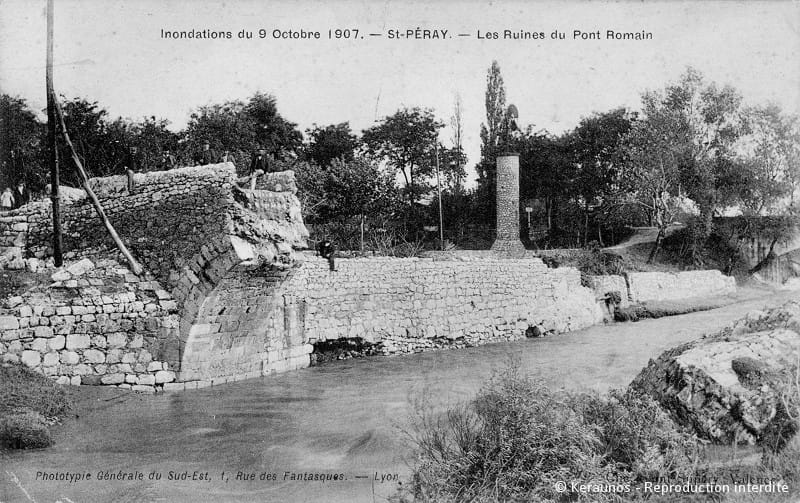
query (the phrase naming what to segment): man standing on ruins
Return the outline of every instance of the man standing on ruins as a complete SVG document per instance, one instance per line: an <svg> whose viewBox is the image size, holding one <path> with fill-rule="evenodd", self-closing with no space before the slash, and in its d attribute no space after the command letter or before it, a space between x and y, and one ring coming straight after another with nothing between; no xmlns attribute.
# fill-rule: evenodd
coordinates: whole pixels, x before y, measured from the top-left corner
<svg viewBox="0 0 800 503"><path fill-rule="evenodd" d="M203 147L201 151L198 155L196 161L198 165L205 165L212 164L216 162L216 156L214 152L210 148L210 143L207 139L203 144Z"/></svg>
<svg viewBox="0 0 800 503"><path fill-rule="evenodd" d="M26 204L30 201L30 194L23 180L20 180L15 188L13 193L15 204L15 208L18 208Z"/></svg>
<svg viewBox="0 0 800 503"><path fill-rule="evenodd" d="M336 271L335 266L335 260L336 250L332 243L326 239L321 242L318 246L317 251L318 255L327 260L329 264L329 271Z"/></svg>
<svg viewBox="0 0 800 503"><path fill-rule="evenodd" d="M249 170L250 182L250 189L254 190L255 188L257 177L262 175L270 171L270 163L263 147L259 146L256 153L252 157Z"/></svg>
<svg viewBox="0 0 800 503"><path fill-rule="evenodd" d="M222 155L220 159L221 164L222 163L229 162L235 165L236 165L236 161L234 156L229 150L225 150Z"/></svg>
<svg viewBox="0 0 800 503"><path fill-rule="evenodd" d="M133 171L131 172L143 171L143 166L142 157L138 150L137 146L130 146L124 162L123 169L126 171Z"/></svg>
<svg viewBox="0 0 800 503"><path fill-rule="evenodd" d="M176 159L171 153L169 149L164 149L161 156L160 163L160 170L169 170L174 169L177 165Z"/></svg>

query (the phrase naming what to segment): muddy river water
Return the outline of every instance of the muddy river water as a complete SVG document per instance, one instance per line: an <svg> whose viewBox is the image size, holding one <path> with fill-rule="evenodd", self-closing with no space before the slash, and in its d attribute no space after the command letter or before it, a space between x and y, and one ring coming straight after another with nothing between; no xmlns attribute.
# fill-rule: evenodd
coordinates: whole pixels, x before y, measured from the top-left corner
<svg viewBox="0 0 800 503"><path fill-rule="evenodd" d="M493 371L504 368L513 357L519 360L523 371L559 388L605 390L626 385L644 365L661 351L729 323L751 310L781 303L797 294L784 293L745 301L711 311L633 323L599 326L563 335L450 351L430 352L404 356L354 359L269 377L181 393L145 396L115 391L91 398L92 404L81 417L68 420L56 430L56 446L45 450L0 453L0 502L194 502L217 501L274 502L384 502L409 472L414 457L402 433L418 403L426 399L437 410L472 397Z"/></svg>

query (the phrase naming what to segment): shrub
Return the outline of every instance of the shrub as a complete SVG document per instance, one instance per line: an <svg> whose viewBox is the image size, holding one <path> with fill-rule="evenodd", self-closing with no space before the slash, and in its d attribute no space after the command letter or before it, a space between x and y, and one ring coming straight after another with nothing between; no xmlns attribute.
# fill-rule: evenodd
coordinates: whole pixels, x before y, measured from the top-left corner
<svg viewBox="0 0 800 503"><path fill-rule="evenodd" d="M46 447L52 444L52 439L48 430L48 422L52 422L64 416L71 406L71 400L63 388L48 378L33 371L24 365L7 363L0 365L0 447L24 449Z"/></svg>
<svg viewBox="0 0 800 503"><path fill-rule="evenodd" d="M612 493L557 493L554 484L560 481L578 481L599 486L622 486L659 476L670 477L688 476L693 473L698 452L696 439L677 431L674 424L651 398L628 392L612 392L608 397L551 390L539 382L520 376L515 366L490 379L472 403L449 409L443 416L429 411L421 412L409 434L419 456L410 484L396 496L399 501L445 502L470 501L617 501L620 495Z"/></svg>
<svg viewBox="0 0 800 503"><path fill-rule="evenodd" d="M685 478L696 472L700 451L696 438L678 431L674 423L663 409L650 397L632 390L611 390L607 397L590 396L579 402L583 407L582 414L586 422L597 426L598 435L601 441L604 455L626 470L631 472L636 480L648 480Z"/></svg>
<svg viewBox="0 0 800 503"><path fill-rule="evenodd" d="M45 418L40 413L30 410L23 410L0 416L0 447L16 449L24 449L48 447L53 444Z"/></svg>
<svg viewBox="0 0 800 503"><path fill-rule="evenodd" d="M32 410L47 418L55 418L63 416L70 409L70 400L63 388L50 379L36 372L21 364L1 364L0 369L0 414L23 408Z"/></svg>

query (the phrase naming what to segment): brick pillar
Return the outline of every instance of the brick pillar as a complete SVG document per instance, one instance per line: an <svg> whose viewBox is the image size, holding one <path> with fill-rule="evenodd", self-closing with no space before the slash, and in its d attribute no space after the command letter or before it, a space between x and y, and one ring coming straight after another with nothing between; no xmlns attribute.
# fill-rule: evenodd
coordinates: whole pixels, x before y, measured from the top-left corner
<svg viewBox="0 0 800 503"><path fill-rule="evenodd" d="M524 252L524 247L520 239L519 216L519 153L504 153L497 157L496 210L496 239L491 248L493 251L514 252Z"/></svg>

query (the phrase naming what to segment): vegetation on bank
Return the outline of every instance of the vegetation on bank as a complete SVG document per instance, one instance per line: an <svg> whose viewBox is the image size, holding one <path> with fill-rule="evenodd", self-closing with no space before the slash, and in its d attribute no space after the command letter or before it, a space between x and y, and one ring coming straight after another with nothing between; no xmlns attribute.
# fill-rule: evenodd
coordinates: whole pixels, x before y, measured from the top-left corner
<svg viewBox="0 0 800 503"><path fill-rule="evenodd" d="M21 449L37 448L50 446L53 442L49 427L64 418L72 406L72 400L63 387L58 385L52 380L18 363L0 363L0 448Z"/></svg>
<svg viewBox="0 0 800 503"><path fill-rule="evenodd" d="M715 309L736 302L732 297L718 297L709 298L691 298L676 300L648 301L640 304L635 304L625 307L617 307L614 311L614 320L623 322L628 321L638 321L644 319L653 319Z"/></svg>
<svg viewBox="0 0 800 503"><path fill-rule="evenodd" d="M493 377L470 403L451 408L441 415L427 406L419 406L408 435L417 455L410 482L394 496L395 502L556 502L593 501L752 501L745 495L674 494L666 496L645 493L641 488L645 482L682 484L687 481L723 481L750 476L787 483L791 493L764 500L758 495L757 501L795 501L800 494L800 445L797 437L779 452L765 450L759 464L751 465L741 461L720 464L711 458L704 443L690 433L678 427L655 401L631 391L613 390L604 395L552 390L538 382L524 376L514 366ZM784 397L794 414L793 421L800 421L800 382L786 382ZM584 492L573 490L572 481L585 485Z"/></svg>

